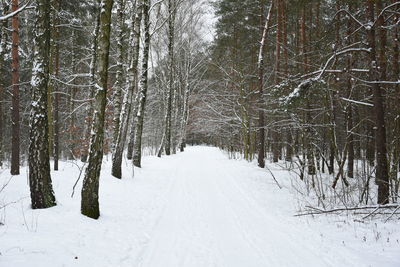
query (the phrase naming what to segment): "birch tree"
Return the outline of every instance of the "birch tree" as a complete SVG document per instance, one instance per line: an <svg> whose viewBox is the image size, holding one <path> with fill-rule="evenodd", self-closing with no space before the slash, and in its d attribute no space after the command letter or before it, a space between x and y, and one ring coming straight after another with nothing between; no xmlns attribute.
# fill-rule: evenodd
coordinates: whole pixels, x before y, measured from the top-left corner
<svg viewBox="0 0 400 267"><path fill-rule="evenodd" d="M50 0L38 0L36 6L34 34L34 58L31 83L32 88L31 101L31 107L29 123L29 183L30 187L32 208L37 209L48 208L56 205L50 173L49 150L49 145L48 140L49 136L48 127L48 106L47 108L48 98L49 64L50 42Z"/></svg>
<svg viewBox="0 0 400 267"><path fill-rule="evenodd" d="M144 34L144 43L141 73L140 79L138 96L139 98L138 108L135 120L134 139L134 146L133 165L137 167L141 167L142 149L142 139L144 120L145 108L147 96L148 82L148 70L149 66L148 63L149 59L150 41L150 13L150 0L143 0L143 6L142 10L143 14Z"/></svg>
<svg viewBox="0 0 400 267"><path fill-rule="evenodd" d="M97 53L98 60L97 61L96 86L96 94L95 98L93 120L88 163L86 170L81 194L82 198L81 205L81 213L84 215L97 220L100 215L98 196L99 192L99 181L103 155L104 132L105 110L107 98L108 80L108 68L110 41L111 19L113 0L102 0L100 8L100 20Z"/></svg>
<svg viewBox="0 0 400 267"><path fill-rule="evenodd" d="M127 72L127 86L125 92L122 109L120 116L120 122L119 126L118 135L113 155L112 164L112 175L117 178L121 178L122 174L122 170L121 169L123 154L127 137L128 128L131 123L134 111L134 101L133 103L134 94L137 88L138 70L138 62L139 58L141 26L142 16L142 1L138 0L137 2L133 24L131 43L133 48L132 55L129 68Z"/></svg>

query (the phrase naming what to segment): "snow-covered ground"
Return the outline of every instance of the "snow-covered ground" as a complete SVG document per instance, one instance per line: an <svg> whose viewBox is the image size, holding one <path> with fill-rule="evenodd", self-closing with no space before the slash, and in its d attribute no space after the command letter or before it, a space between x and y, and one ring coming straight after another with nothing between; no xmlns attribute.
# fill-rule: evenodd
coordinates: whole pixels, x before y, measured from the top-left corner
<svg viewBox="0 0 400 267"><path fill-rule="evenodd" d="M63 163L60 171L52 173L54 187L58 203L56 207L45 210L31 210L26 174L14 177L0 194L0 206L9 205L0 210L0 266L11 267L105 266L188 267L197 266L201 267L216 266L237 267L298 266L400 266L400 222L354 222L351 217L327 216L313 218L292 216L297 212L297 203L290 189L290 183L287 172L274 169L275 175L284 188L280 190L266 170L261 170L253 163L229 159L218 148L202 147L189 147L186 152L164 158L144 157L143 169L136 169L133 179L131 164L125 163L123 168L124 176L120 181L110 175L110 161L105 160L100 185L101 218L96 221L80 215L80 182L76 190L75 196L71 198L72 188L79 174L79 168L72 163ZM6 169L0 176L0 188L11 178Z"/></svg>

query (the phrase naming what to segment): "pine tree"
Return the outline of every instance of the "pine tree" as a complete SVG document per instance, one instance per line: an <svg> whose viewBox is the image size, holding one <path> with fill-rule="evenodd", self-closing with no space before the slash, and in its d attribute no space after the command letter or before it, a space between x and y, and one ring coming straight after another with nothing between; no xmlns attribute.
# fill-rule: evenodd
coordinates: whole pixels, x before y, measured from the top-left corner
<svg viewBox="0 0 400 267"><path fill-rule="evenodd" d="M20 101L19 78L19 22L18 15L14 15L12 19L12 30L13 28L12 37L12 84L13 88L12 93L12 148L11 171L11 175L19 175L20 171ZM18 0L12 0L12 11L16 11L19 6Z"/></svg>

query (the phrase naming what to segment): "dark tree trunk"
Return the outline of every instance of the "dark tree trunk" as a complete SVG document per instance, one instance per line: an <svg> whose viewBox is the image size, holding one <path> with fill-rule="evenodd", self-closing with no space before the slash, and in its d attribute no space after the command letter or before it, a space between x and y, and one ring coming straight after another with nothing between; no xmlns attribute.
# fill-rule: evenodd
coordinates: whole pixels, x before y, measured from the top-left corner
<svg viewBox="0 0 400 267"><path fill-rule="evenodd" d="M82 214L91 218L96 219L100 216L98 197L99 193L99 180L103 156L104 132L105 110L106 106L108 82L108 68L110 41L111 19L113 0L101 0L100 19L97 54L98 58L96 81L97 81L93 120L88 165L83 182L82 192L81 211Z"/></svg>
<svg viewBox="0 0 400 267"><path fill-rule="evenodd" d="M349 102L346 108L347 134L347 147L348 151L347 174L349 178L354 178L354 141L353 130L354 132L353 125L353 106ZM352 79L350 74L350 70L353 64L352 60L352 54L349 54L347 58L347 78L346 76L347 88L346 97L350 100L352 93ZM352 31L352 22L349 18L347 28L347 45L350 45L352 41L351 35ZM352 6L350 3L348 9L352 11Z"/></svg>
<svg viewBox="0 0 400 267"><path fill-rule="evenodd" d="M60 94L57 92L54 93L53 110L53 119L54 137L53 148L54 170L58 172L59 166L60 142L60 125L59 116ZM54 36L53 35L54 43L54 76L57 77L59 76L60 64L60 49L59 45L57 41L59 37L59 27L60 21L58 12L60 11L60 4L59 0L54 0L55 15L55 19L53 28ZM57 91L59 90L54 90Z"/></svg>
<svg viewBox="0 0 400 267"><path fill-rule="evenodd" d="M131 127L130 130L129 139L127 147L127 158L128 160L132 160L133 156L134 147L135 129L136 122L135 118L132 121ZM134 106L137 103L133 103ZM136 118L136 115L134 115L135 116Z"/></svg>
<svg viewBox="0 0 400 267"><path fill-rule="evenodd" d="M3 164L4 154L4 145L3 141L4 137L4 129L5 131L4 122L4 115L3 106L5 86L4 74L5 70L4 67L5 59L4 61L7 51L7 32L6 30L8 26L8 20L5 20L1 22L0 39L0 166L1 168ZM8 5L7 5L3 3L2 10L3 14L7 14L8 10Z"/></svg>
<svg viewBox="0 0 400 267"><path fill-rule="evenodd" d="M50 0L37 0L35 21L34 56L31 85L32 85L31 108L29 124L30 128L29 134L30 138L29 149L29 180L31 196L32 208L37 209L47 208L56 205L55 197L53 192L50 171L48 133L48 109L47 105L48 101L49 62L50 42Z"/></svg>
<svg viewBox="0 0 400 267"><path fill-rule="evenodd" d="M270 27L271 17L273 8L273 4L274 0L271 1L271 5L264 25L264 19L263 15L264 11L263 5L263 1L259 0L260 10L260 14L261 36L261 42L258 59L258 110L259 108L258 117L258 166L264 169L265 165L265 125L264 102L263 94L264 78L264 55L267 35Z"/></svg>
<svg viewBox="0 0 400 267"><path fill-rule="evenodd" d="M165 151L166 155L171 155L171 146L172 142L171 138L172 116L172 102L174 91L174 70L173 72L174 64L174 46L175 24L175 0L168 0L168 10L169 14L168 21L168 62L169 60L168 69L168 87L167 102L166 113L165 136Z"/></svg>
<svg viewBox="0 0 400 267"><path fill-rule="evenodd" d="M386 140L385 116L382 91L380 84L376 82L381 79L382 72L380 72L377 62L375 38L375 27L371 27L367 32L367 38L370 51L369 55L370 57L369 70L370 80L372 83L374 106L375 118L376 140L375 138L377 164L376 165L376 182L378 186L378 204L387 204L389 201L389 182ZM371 0L368 0L367 18L370 22L375 20L375 1Z"/></svg>
<svg viewBox="0 0 400 267"><path fill-rule="evenodd" d="M20 107L19 76L19 57L18 53L19 49L19 22L18 15L14 15L12 19L12 79L12 144L11 167L11 175L20 175ZM16 11L19 7L18 0L12 0L12 11Z"/></svg>

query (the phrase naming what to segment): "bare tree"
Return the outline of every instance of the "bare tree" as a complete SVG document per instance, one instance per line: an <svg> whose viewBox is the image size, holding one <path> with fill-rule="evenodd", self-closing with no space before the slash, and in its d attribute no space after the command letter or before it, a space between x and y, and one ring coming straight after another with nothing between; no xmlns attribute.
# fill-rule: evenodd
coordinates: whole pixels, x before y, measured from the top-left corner
<svg viewBox="0 0 400 267"><path fill-rule="evenodd" d="M133 165L137 167L141 167L142 149L142 139L144 120L145 108L147 96L148 82L148 67L150 44L150 13L150 0L143 0L143 10L144 38L144 43L142 63L142 71L140 79L139 90L139 104L136 116L134 146Z"/></svg>
<svg viewBox="0 0 400 267"><path fill-rule="evenodd" d="M56 205L50 173L49 150L48 116L48 95L49 67L50 39L50 0L37 0L35 20L34 58L31 83L32 87L31 108L29 123L30 128L29 135L30 142L29 145L29 180L31 195L32 208L37 209L48 208Z"/></svg>
<svg viewBox="0 0 400 267"><path fill-rule="evenodd" d="M91 218L96 219L100 216L99 202L98 201L100 172L103 158L104 131L105 111L107 98L108 78L108 71L111 24L111 17L113 2L113 0L102 0L100 8L100 21L97 52L97 58L96 93L94 107L94 111L89 155L88 164L83 182L82 192L81 211L82 214Z"/></svg>

